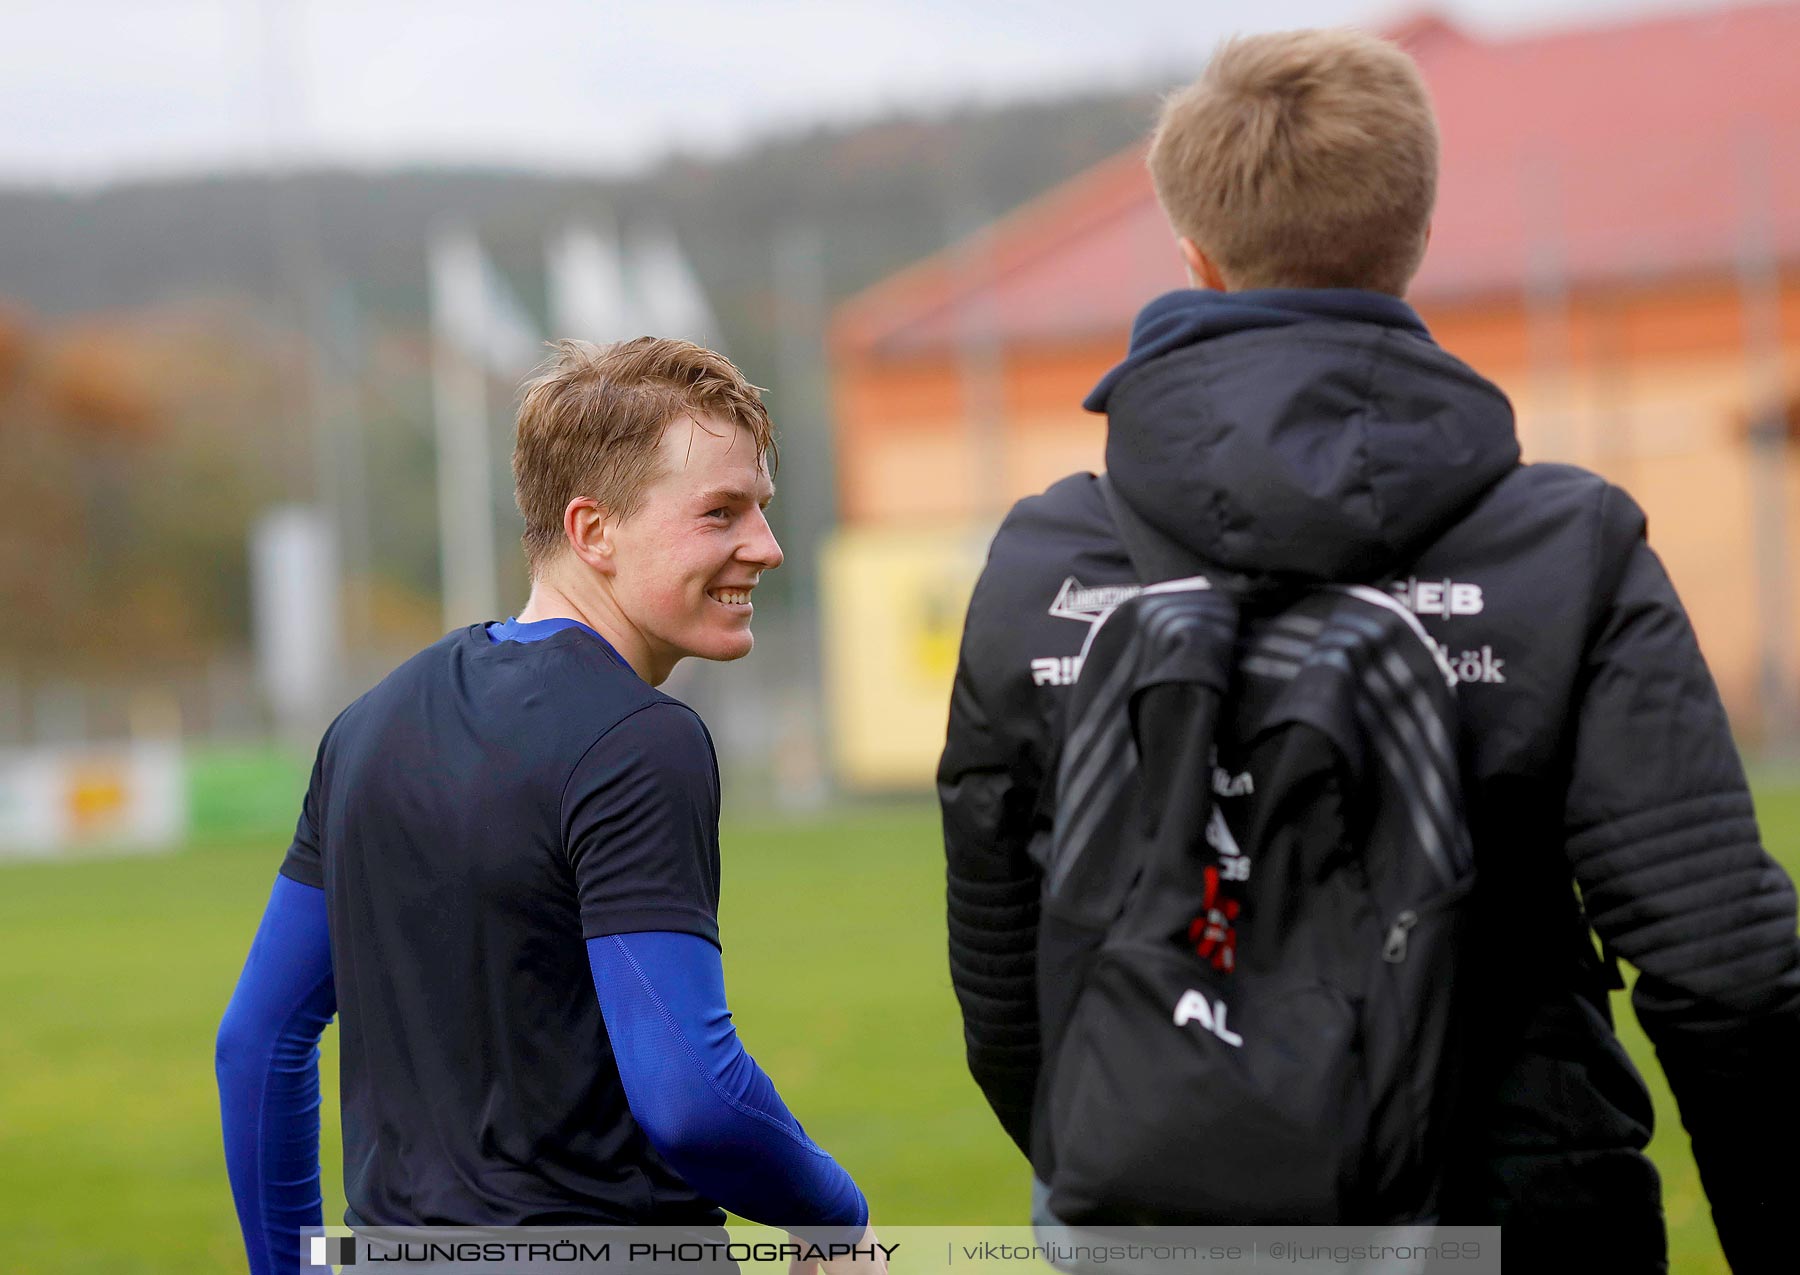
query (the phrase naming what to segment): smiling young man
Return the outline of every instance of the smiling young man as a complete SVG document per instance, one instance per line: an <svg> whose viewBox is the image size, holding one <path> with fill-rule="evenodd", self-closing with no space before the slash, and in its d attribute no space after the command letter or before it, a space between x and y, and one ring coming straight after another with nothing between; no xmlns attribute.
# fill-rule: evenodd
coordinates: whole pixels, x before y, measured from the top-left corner
<svg viewBox="0 0 1800 1275"><path fill-rule="evenodd" d="M340 1017L346 1220L352 1226L656 1224L721 1236L722 1207L818 1241L871 1241L866 1200L848 1175L809 1139L737 1039L725 1001L717 922L719 781L710 736L690 708L655 689L685 656L732 661L751 651L752 591L783 556L767 522L773 430L757 392L724 357L686 342L645 338L605 348L568 340L523 395L513 466L533 589L518 618L459 629L413 658L346 710L325 734L294 838L218 1038L217 1064L228 1169L253 1272L291 1269L302 1227L320 1225L316 1040L334 1010Z"/></svg>

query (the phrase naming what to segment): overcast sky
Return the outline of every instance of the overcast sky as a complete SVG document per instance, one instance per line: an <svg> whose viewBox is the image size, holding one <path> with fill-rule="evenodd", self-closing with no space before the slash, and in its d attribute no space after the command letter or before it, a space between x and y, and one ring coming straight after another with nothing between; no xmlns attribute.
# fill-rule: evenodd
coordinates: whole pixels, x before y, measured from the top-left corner
<svg viewBox="0 0 1800 1275"><path fill-rule="evenodd" d="M0 0L0 183L92 183L146 175L328 161L356 164L457 161L588 171L627 171L675 148L716 151L769 132L814 122L862 119L894 109L1038 95L1188 73L1222 35L1235 31L1340 23L1380 26L1421 7L1387 0L1260 0L1253 15L1237 0L560 0ZM1436 9L1477 32L1494 34L1673 10L1721 7L1719 0L1451 0Z"/></svg>

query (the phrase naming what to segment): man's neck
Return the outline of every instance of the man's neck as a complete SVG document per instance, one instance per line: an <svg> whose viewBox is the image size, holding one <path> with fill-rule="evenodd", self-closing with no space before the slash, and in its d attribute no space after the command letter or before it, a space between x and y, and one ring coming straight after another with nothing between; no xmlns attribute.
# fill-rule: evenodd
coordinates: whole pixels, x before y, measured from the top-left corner
<svg viewBox="0 0 1800 1275"><path fill-rule="evenodd" d="M561 617L576 620L600 634L645 683L656 686L666 679L671 669L662 667L652 658L648 645L603 591L567 588L550 579L536 579L533 584L529 598L516 617L522 624Z"/></svg>

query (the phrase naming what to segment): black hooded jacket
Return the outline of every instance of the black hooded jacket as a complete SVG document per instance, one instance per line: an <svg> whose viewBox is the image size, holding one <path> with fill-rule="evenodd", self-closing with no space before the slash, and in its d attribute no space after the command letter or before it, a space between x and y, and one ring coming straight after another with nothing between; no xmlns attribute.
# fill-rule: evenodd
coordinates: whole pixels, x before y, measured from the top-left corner
<svg viewBox="0 0 1800 1275"><path fill-rule="evenodd" d="M1467 1109L1445 1220L1504 1224L1509 1256L1524 1257L1534 1242L1592 1241L1613 1270L1663 1270L1659 1181L1645 1156L1653 1115L1644 1085L1612 1032L1605 963L1591 935L1639 971L1632 1001L1677 1097L1724 1246L1736 1270L1790 1269L1778 1231L1800 1189L1800 957L1793 886L1761 847L1747 785L1715 687L1631 497L1591 473L1566 465L1520 465L1510 405L1496 388L1438 347L1405 303L1373 293L1328 291L1168 294L1138 316L1130 357L1099 384L1086 405L1108 415L1107 467L1117 491L1144 517L1216 566L1256 579L1382 583L1413 609L1457 672L1462 758L1480 879L1481 972L1467 990L1481 1037L1466 1070ZM998 532L969 610L938 781L947 851L951 973L963 1011L970 1069L1011 1137L1027 1148L1039 1062L1036 969L1038 879L1032 845L1050 833L1063 702L1091 627L1136 581L1094 478L1082 473L1018 504Z"/></svg>

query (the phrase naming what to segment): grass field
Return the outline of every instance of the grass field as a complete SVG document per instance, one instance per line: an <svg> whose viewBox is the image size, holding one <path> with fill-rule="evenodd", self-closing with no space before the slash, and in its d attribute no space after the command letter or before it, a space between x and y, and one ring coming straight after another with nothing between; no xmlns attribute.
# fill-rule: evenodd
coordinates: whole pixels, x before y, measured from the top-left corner
<svg viewBox="0 0 1800 1275"><path fill-rule="evenodd" d="M269 889L287 830L265 818L270 790L297 800L289 767L251 763L206 769L194 795L200 830L193 845L175 856L0 867L0 1227L0 1272L211 1272L243 1269L219 1144L211 1062L213 1034ZM1024 1166L989 1115L963 1068L957 1014L946 971L935 811L919 805L863 809L817 820L735 822L725 828L723 927L732 1005L743 1037L813 1134L852 1170L887 1224L1024 1224ZM1672 1102L1621 999L1622 1031L1657 1093L1660 1129L1652 1151L1664 1174L1675 1271L1725 1271ZM1758 788L1767 841L1792 869L1800 868L1800 784L1766 784ZM335 1032L326 1033L325 1189L328 1221L342 1212L335 1106Z"/></svg>

